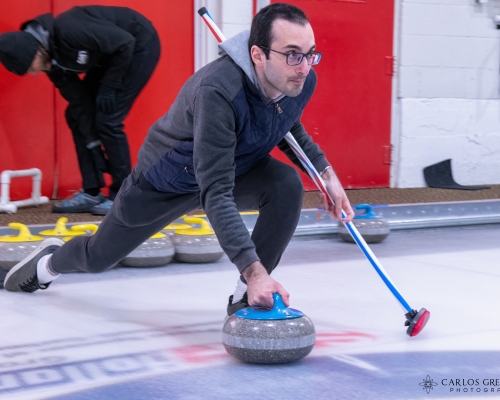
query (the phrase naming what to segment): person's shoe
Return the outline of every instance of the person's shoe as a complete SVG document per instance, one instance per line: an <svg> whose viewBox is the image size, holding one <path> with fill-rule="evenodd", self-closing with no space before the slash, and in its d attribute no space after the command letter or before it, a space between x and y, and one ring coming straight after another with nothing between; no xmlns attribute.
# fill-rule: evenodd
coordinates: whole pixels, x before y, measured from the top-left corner
<svg viewBox="0 0 500 400"><path fill-rule="evenodd" d="M52 210L53 213L80 213L89 212L95 206L105 201L105 198L101 193L96 196L92 196L86 193L82 190L81 190L53 205Z"/></svg>
<svg viewBox="0 0 500 400"><path fill-rule="evenodd" d="M64 242L57 238L49 238L40 243L35 250L11 269L5 278L4 282L4 286L7 291L16 292L33 292L39 289L47 289L50 283L42 284L38 281L37 272L37 263L43 256L51 254L58 248L64 244Z"/></svg>
<svg viewBox="0 0 500 400"><path fill-rule="evenodd" d="M239 301L233 304L232 299L233 301L233 295L229 296L229 299L227 309L227 315L230 316L234 314L236 312L244 308L249 307L247 293L245 293L242 299Z"/></svg>
<svg viewBox="0 0 500 400"><path fill-rule="evenodd" d="M101 203L91 208L90 212L94 215L106 215L107 213L111 208L113 204L113 200L106 199Z"/></svg>

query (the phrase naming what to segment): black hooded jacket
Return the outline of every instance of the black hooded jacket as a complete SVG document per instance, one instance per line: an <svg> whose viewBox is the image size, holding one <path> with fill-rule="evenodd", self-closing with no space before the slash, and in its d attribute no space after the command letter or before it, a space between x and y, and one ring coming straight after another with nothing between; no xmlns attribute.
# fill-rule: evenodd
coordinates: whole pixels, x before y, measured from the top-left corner
<svg viewBox="0 0 500 400"><path fill-rule="evenodd" d="M106 71L100 83L113 88L118 89L122 88L122 81L132 60L134 52L140 51L142 47L147 46L152 34L156 34L152 23L139 13L131 9L123 7L93 6L73 7L54 18L53 14L45 14L22 24L21 29L25 30L29 27L36 29L36 24L40 25L47 40L46 47L55 65L66 71L71 71L77 73L85 72L95 66L105 67Z"/></svg>

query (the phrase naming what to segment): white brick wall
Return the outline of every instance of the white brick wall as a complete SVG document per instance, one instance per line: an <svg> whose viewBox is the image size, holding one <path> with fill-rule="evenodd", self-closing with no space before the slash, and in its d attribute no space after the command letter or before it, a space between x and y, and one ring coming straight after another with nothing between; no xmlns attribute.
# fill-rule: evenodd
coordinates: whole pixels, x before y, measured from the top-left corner
<svg viewBox="0 0 500 400"><path fill-rule="evenodd" d="M396 42L398 46L397 100L392 115L399 123L394 125L393 141L395 158L392 170L392 187L426 187L422 171L425 166L450 158L455 180L462 184L500 184L500 33L493 21L493 16L500 13L500 0L491 0L486 4L479 4L474 0L396 0L399 13L396 19L398 25Z"/></svg>
<svg viewBox="0 0 500 400"><path fill-rule="evenodd" d="M230 37L244 30L249 30L251 25L252 15L252 0L222 0L222 19L223 23L221 28L226 37Z"/></svg>
<svg viewBox="0 0 500 400"><path fill-rule="evenodd" d="M453 174L458 183L465 184L498 183L500 168L500 100L440 99L418 99L412 98L402 100L401 122L403 127L403 134L401 138L401 156L400 187L422 187L426 186L423 176L422 169L426 166L451 158Z"/></svg>
<svg viewBox="0 0 500 400"><path fill-rule="evenodd" d="M253 0L195 0L195 6L196 11L204 5L227 39L242 31L250 29L252 17ZM218 57L218 47L215 39L202 20L196 12L195 21L195 71ZM260 0L257 7L261 7L265 5L265 1Z"/></svg>

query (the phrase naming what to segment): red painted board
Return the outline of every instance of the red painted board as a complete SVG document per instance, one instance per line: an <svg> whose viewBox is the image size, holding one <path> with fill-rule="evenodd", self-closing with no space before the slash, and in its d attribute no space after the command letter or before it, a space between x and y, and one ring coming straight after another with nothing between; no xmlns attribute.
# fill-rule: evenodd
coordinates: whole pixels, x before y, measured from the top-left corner
<svg viewBox="0 0 500 400"><path fill-rule="evenodd" d="M42 194L48 196L52 193L54 163L54 90L46 77L28 75L20 77L9 72L0 63L0 171L39 168L42 172ZM22 22L40 14L50 12L50 0L3 0L0 16L0 33L18 30ZM28 199L31 195L32 179L24 178L13 178L11 182L10 193L11 200Z"/></svg>
<svg viewBox="0 0 500 400"><path fill-rule="evenodd" d="M387 159L387 151L390 146L391 118L391 99L392 83L391 68L387 68L393 54L393 24L394 2L381 0L354 1L289 0L285 3L293 4L305 11L314 30L318 50L324 54L322 61L315 69L318 75L318 87L311 101L305 110L302 121L306 129L325 152L328 159L332 164L344 187L351 188L388 187L390 183L390 165ZM316 188L304 174L305 189L316 189ZM284 159L282 155L275 153L280 159Z"/></svg>

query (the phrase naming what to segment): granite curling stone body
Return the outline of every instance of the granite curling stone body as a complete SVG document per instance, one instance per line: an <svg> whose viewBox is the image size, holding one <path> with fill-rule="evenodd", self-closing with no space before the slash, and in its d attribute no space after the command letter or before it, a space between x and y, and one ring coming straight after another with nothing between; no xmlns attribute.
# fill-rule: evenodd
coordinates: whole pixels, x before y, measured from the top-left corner
<svg viewBox="0 0 500 400"><path fill-rule="evenodd" d="M390 228L387 220L379 216L373 211L371 206L367 204L360 204L353 207L357 210L364 210L365 214L355 216L351 222L357 229L360 234L367 243L377 243L385 240L390 233ZM339 220L338 229L339 237L347 242L355 243L355 241L344 224Z"/></svg>
<svg viewBox="0 0 500 400"><path fill-rule="evenodd" d="M175 251L174 245L170 237L162 233L157 233L140 245L122 260L120 262L121 265L129 267L154 267L166 265L173 259Z"/></svg>
<svg viewBox="0 0 500 400"><path fill-rule="evenodd" d="M191 217L185 217L184 221L190 224L200 225L200 228L193 228L176 230L173 239L175 247L175 260L188 263L207 263L214 262L220 259L224 253L214 232L210 227L207 221L203 218Z"/></svg>
<svg viewBox="0 0 500 400"><path fill-rule="evenodd" d="M49 236L54 237L64 237L63 240L66 241L76 236L86 235L88 232L97 230L97 225L89 224L72 226L70 230L66 229L67 218L63 217L58 220L56 226L53 230L46 230L39 233L41 236L32 235L29 229L26 225L18 223L10 223L9 228L19 231L18 235L8 235L0 237L0 266L5 269L9 270L29 255L37 247L37 243L45 239Z"/></svg>
<svg viewBox="0 0 500 400"><path fill-rule="evenodd" d="M248 307L238 311L227 319L223 327L223 345L229 354L240 360L251 363L285 363L298 360L308 355L311 351L315 343L316 335L314 326L311 320L300 311L286 307L279 294L273 294L274 306L272 310L266 310L254 307Z"/></svg>
<svg viewBox="0 0 500 400"><path fill-rule="evenodd" d="M10 235L0 236L0 267L6 270L9 270L26 257L37 247L38 243L44 239L44 237L32 235L28 227L24 224L13 222L8 225L11 229L19 231L17 235Z"/></svg>

